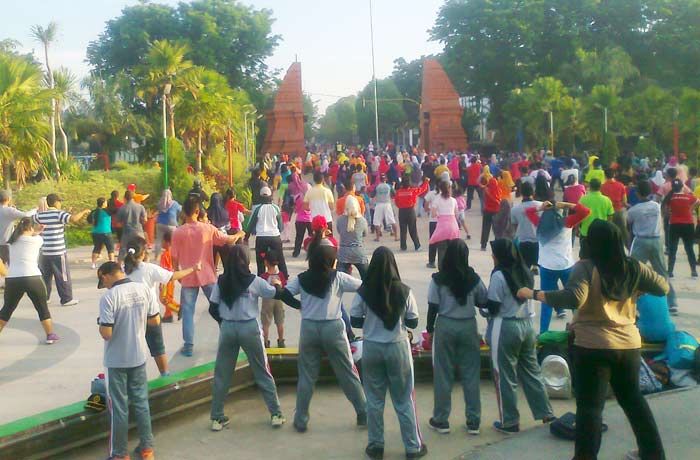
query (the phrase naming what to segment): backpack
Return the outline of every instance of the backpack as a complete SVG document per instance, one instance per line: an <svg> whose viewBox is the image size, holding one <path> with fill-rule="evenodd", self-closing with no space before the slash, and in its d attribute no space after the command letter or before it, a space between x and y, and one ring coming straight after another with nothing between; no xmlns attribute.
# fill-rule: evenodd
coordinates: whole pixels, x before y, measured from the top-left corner
<svg viewBox="0 0 700 460"><path fill-rule="evenodd" d="M548 395L552 399L570 399L572 395L572 385L571 376L567 362L562 356L554 355L549 355L544 358L541 365L541 371L542 379Z"/></svg>
<svg viewBox="0 0 700 460"><path fill-rule="evenodd" d="M642 357L640 365L639 384L642 394L649 394L658 392L663 390L663 385L654 372Z"/></svg>
<svg viewBox="0 0 700 460"><path fill-rule="evenodd" d="M695 359L694 355L699 346L697 339L686 331L677 331L669 335L663 355L666 359L670 368L685 369L693 369Z"/></svg>

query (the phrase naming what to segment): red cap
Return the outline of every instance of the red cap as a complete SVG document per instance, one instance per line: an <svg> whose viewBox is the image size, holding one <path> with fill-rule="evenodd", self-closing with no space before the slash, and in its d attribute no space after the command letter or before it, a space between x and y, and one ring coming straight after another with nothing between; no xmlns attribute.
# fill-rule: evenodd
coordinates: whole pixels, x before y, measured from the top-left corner
<svg viewBox="0 0 700 460"><path fill-rule="evenodd" d="M328 227L327 221L325 217L321 215L317 215L319 216L314 217L312 221L312 229L314 232L319 231L325 229L329 228Z"/></svg>
<svg viewBox="0 0 700 460"><path fill-rule="evenodd" d="M133 183L132 183L127 186L127 190L134 192L136 189L136 185Z"/></svg>

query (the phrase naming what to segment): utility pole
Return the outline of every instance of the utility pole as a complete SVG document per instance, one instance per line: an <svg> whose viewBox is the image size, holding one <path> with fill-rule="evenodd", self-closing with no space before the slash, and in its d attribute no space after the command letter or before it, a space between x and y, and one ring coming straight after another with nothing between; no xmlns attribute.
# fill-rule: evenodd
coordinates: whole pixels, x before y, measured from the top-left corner
<svg viewBox="0 0 700 460"><path fill-rule="evenodd" d="M378 116L378 107L377 84L375 66L374 40L373 37L373 23L372 4L372 0L369 0L370 27L371 45L372 69L372 74L374 90L374 100L375 122L375 140L376 144L375 148L379 150L379 139Z"/></svg>

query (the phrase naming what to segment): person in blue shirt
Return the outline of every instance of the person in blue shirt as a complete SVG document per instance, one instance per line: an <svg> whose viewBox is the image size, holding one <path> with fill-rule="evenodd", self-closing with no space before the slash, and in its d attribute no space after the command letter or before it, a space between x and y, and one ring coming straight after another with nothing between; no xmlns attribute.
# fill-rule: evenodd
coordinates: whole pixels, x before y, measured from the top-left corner
<svg viewBox="0 0 700 460"><path fill-rule="evenodd" d="M88 221L93 225L92 234L93 245L94 245L91 258L92 262L92 269L96 269L96 263L101 254L103 247L106 251L110 262L115 260L114 245L111 235L112 231L111 224L111 215L106 211L107 204L105 198L101 197L96 200L96 208L89 214Z"/></svg>
<svg viewBox="0 0 700 460"><path fill-rule="evenodd" d="M182 206L178 202L174 200L170 189L165 189L157 207L158 213L156 223L156 236L154 256L155 260L159 260L160 253L162 245L163 237L168 231L172 234L178 224L178 215L182 210Z"/></svg>

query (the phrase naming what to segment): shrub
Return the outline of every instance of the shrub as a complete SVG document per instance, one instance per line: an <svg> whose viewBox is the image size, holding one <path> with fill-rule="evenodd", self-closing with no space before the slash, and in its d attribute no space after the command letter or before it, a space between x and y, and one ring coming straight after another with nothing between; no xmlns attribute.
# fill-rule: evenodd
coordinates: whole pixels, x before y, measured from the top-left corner
<svg viewBox="0 0 700 460"><path fill-rule="evenodd" d="M52 193L56 193L64 200L62 204L64 209L78 212L84 209L93 209L96 205L95 201L99 197L109 198L112 190L122 190L124 186L119 182L103 173L90 172L85 174L83 178L71 180L61 180L57 182L53 180L45 180L35 184L28 185L21 190L15 193L15 201L20 209L27 209L36 208L40 198Z"/></svg>

